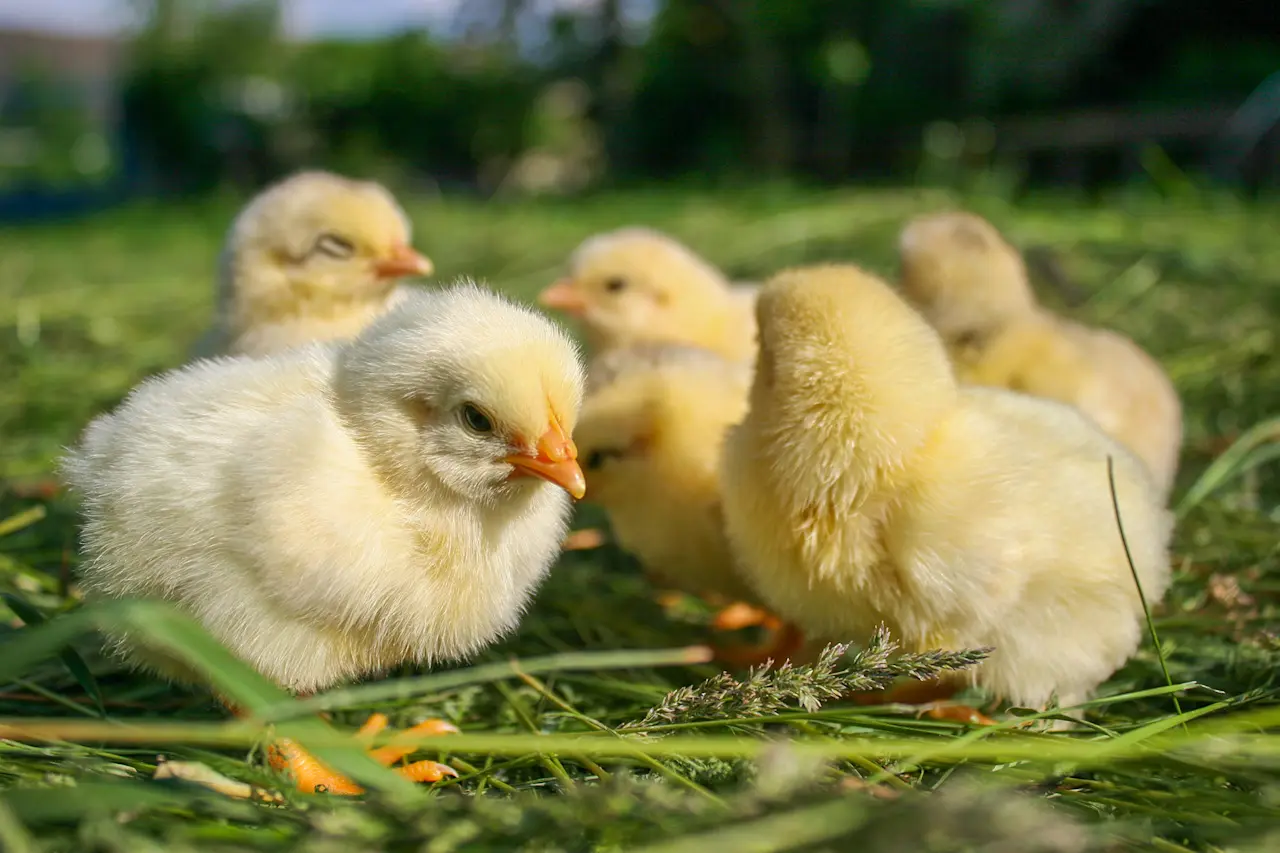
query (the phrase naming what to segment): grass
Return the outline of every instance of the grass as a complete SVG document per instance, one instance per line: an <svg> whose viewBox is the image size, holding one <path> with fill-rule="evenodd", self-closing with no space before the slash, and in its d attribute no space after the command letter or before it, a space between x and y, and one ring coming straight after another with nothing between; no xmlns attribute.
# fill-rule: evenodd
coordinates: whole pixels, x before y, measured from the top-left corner
<svg viewBox="0 0 1280 853"><path fill-rule="evenodd" d="M707 614L695 605L664 615L629 559L613 550L565 555L517 634L466 666L429 673L402 672L298 702L247 670L180 615L146 602L81 608L74 593L75 510L65 499L0 496L0 621L0 737L0 848L7 851L452 850L836 851L897 851L1269 850L1280 844L1279 557L1280 362L1275 353L1280 301L1280 207L1193 195L1172 205L1138 193L1092 203L1045 197L1014 207L994 199L964 199L1034 251L1038 285L1047 300L1080 317L1113 325L1139 340L1168 367L1187 405L1187 443L1177 492L1176 584L1151 613L1163 654L1150 643L1085 706L1087 726L1066 734L1019 729L1024 711L989 730L917 717L901 707L853 705L831 698L905 672L965 661L893 658L883 638L850 638L865 647L812 668L729 678L701 660ZM14 229L0 235L0 479L19 485L48 475L58 454L94 414L115 404L138 379L180 363L210 314L212 258L234 203L222 201L182 207L137 207L73 224ZM666 191L494 206L459 200L410 200L419 240L445 278L469 273L525 299L558 274L565 254L588 233L634 221L669 229L740 278L760 277L785 264L851 258L891 275L896 230L909 214L958 201L941 193L880 190L813 192L773 188L708 195ZM371 788L360 802L284 793L278 805L228 799L191 784L151 779L159 762L199 762L232 779L280 789L260 759L263 725L231 721L206 697L130 673L99 653L94 627L125 624L184 654L262 720L300 738ZM428 789L401 785L309 714L325 708L341 730L380 708L398 725L440 714L462 727L438 752L461 776Z"/></svg>

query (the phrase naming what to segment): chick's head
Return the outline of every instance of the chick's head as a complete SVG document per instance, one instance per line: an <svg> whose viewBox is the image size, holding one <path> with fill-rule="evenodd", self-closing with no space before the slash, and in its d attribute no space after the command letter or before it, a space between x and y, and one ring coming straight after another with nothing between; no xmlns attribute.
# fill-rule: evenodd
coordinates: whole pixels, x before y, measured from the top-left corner
<svg viewBox="0 0 1280 853"><path fill-rule="evenodd" d="M258 322L303 313L323 315L349 310L354 305L385 302L400 277L429 274L433 268L429 259L412 249L410 221L388 191L377 183L352 180L325 172L301 172L268 188L247 205L232 225L221 259L219 301L224 312Z"/></svg>
<svg viewBox="0 0 1280 853"><path fill-rule="evenodd" d="M882 472L898 466L920 444L956 399L956 385L941 341L929 325L882 280L852 265L832 265L792 269L779 274L764 287L756 307L761 345L751 395L749 420L770 449L772 466L785 476L788 469L820 490L827 476L836 477L851 464L864 473Z"/></svg>
<svg viewBox="0 0 1280 853"><path fill-rule="evenodd" d="M381 473L407 493L452 494L464 500L492 505L554 485L581 499L586 489L572 436L582 399L583 370L575 344L545 317L467 282L438 291L414 294L381 318L340 352L335 389L337 407Z"/></svg>
<svg viewBox="0 0 1280 853"><path fill-rule="evenodd" d="M697 338L702 327L723 312L716 310L728 301L731 287L721 273L681 244L663 234L645 228L626 228L592 237L579 246L569 261L569 274L543 291L539 297L540 305L565 312L581 321L598 346L624 346L644 342L701 343Z"/></svg>
<svg viewBox="0 0 1280 853"><path fill-rule="evenodd" d="M899 244L902 289L908 300L919 309L950 346L963 348L1034 312L1036 305L1021 254L1006 242L997 229L983 218L962 211L921 216L909 222L900 235Z"/></svg>

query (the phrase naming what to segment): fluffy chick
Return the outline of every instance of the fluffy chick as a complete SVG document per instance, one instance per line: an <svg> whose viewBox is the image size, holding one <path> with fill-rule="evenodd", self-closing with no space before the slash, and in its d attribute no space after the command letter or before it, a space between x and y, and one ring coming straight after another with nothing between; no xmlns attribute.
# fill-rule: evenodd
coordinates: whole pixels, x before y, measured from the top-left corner
<svg viewBox="0 0 1280 853"><path fill-rule="evenodd" d="M396 281L406 276L430 274L432 262L412 248L410 221L390 193L378 183L353 180L324 171L300 172L265 189L240 212L230 228L219 261L215 325L196 347L197 357L223 353L261 356L312 342L351 338L406 294Z"/></svg>
<svg viewBox="0 0 1280 853"><path fill-rule="evenodd" d="M734 286L713 266L665 234L647 228L631 227L593 236L581 244L570 257L568 275L547 288L538 296L541 305L573 315L583 324L588 342L597 351L649 343L689 345L709 349L732 361L750 362L754 355L753 285Z"/></svg>
<svg viewBox="0 0 1280 853"><path fill-rule="evenodd" d="M687 347L650 348L614 351L609 379L593 388L586 400L575 437L591 487L591 500L606 510L619 544L639 558L651 576L665 584L696 595L717 594L740 600L754 596L737 574L723 532L717 466L720 447L725 431L745 415L751 373L746 366L729 362L708 351ZM594 365L588 376L600 382ZM622 360L628 353L634 357L629 364Z"/></svg>
<svg viewBox="0 0 1280 853"><path fill-rule="evenodd" d="M591 499L607 512L619 545L637 557L654 582L721 603L734 602L720 611L713 623L718 629L731 630L755 625L781 627L776 619L758 606L758 598L736 570L723 527L718 470L720 448L726 430L745 416L751 368L697 347L651 345L610 350L589 364L588 394L575 436L591 486ZM786 627L772 644L759 648L721 649L721 657L743 665L785 657L798 646L798 634Z"/></svg>
<svg viewBox="0 0 1280 853"><path fill-rule="evenodd" d="M1173 484L1182 440L1182 410L1176 390L1158 363L1129 339L1109 330L1092 329L1056 316L1036 303L1021 256L988 221L969 213L946 213L920 217L908 224L900 236L901 281L903 292L942 336L962 382L1005 388L1072 404L1091 417L1101 428L1145 461L1160 491L1167 496Z"/></svg>
<svg viewBox="0 0 1280 853"><path fill-rule="evenodd" d="M1060 403L988 388L958 389L938 334L883 282L855 267L829 266L788 271L767 284L758 305L761 346L747 417L726 438L722 461L723 504L727 531L744 575L769 606L813 636L856 640L884 621L909 651L995 647L992 655L969 674L969 680L1018 705L1043 707L1055 693L1063 706L1083 700L1132 654L1140 643L1142 610L1113 513L1106 458L1113 458L1119 507L1133 560L1149 601L1159 600L1169 583L1167 544L1172 524L1143 464L1075 409Z"/></svg>
<svg viewBox="0 0 1280 853"><path fill-rule="evenodd" d="M407 662L426 665L470 656L513 628L558 552L573 498L583 496L585 485L571 437L581 402L583 373L575 345L540 315L469 283L434 292L414 293L352 341L315 345L260 359L239 357L204 360L141 384L115 412L96 419L64 462L64 478L84 499L82 583L89 598L158 597L180 606L237 656L289 691L305 694ZM133 662L180 680L193 680L181 666L119 636L117 650ZM345 790L339 778L324 781L331 791Z"/></svg>

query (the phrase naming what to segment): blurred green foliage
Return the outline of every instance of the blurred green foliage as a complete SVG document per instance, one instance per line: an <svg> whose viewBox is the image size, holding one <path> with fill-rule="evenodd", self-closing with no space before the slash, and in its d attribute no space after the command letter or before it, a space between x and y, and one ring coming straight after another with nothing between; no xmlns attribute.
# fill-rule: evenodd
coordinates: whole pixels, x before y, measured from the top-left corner
<svg viewBox="0 0 1280 853"><path fill-rule="evenodd" d="M389 179L427 176L439 183L493 190L514 184L573 192L606 175L616 183L677 177L718 179L796 174L827 178L928 175L932 144L966 122L1086 108L1236 107L1280 64L1280 32L1268 21L1266 0L1226 0L1210 7L1195 0L871 0L657 0L643 25L628 16L639 3L615 0L550 7L525 0L476 0L457 12L466 34L416 31L370 41L297 41L283 37L280 0L149 0L121 90L129 159L143 187L197 192L227 183L254 185L301 165L317 165ZM998 150L988 123L977 130L984 142L962 157L964 169L1023 168L1027 152ZM1214 156L1210 127L1194 146L1174 150L1179 167ZM586 90L568 115L556 93L568 83ZM49 129L40 138L66 160L66 132ZM543 36L532 39L520 23L535 15ZM1128 149L1118 155L1131 172L1140 166ZM44 125L52 127L62 113L44 108ZM1255 138L1244 153L1257 158Z"/></svg>

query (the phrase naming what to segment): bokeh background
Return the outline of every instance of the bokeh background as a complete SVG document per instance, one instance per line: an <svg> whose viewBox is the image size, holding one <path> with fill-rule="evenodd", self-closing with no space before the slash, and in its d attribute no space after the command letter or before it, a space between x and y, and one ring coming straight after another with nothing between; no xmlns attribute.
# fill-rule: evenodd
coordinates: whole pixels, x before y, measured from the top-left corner
<svg viewBox="0 0 1280 853"><path fill-rule="evenodd" d="M1280 176L1280 15L1264 0L571 0L4 0L0 15L0 214L9 220L61 214L138 195L202 192L225 186L250 187L299 165L321 165L389 180L477 193L573 193L603 186L667 181L724 182L775 176L826 182L952 182L979 175L1006 191L1033 186L1096 187L1182 170L1253 191L1274 187Z"/></svg>

